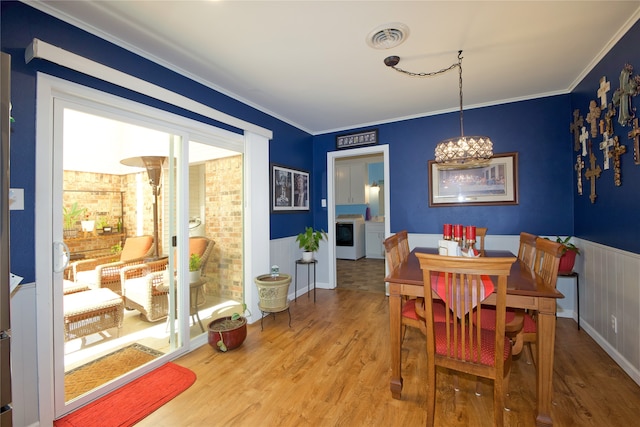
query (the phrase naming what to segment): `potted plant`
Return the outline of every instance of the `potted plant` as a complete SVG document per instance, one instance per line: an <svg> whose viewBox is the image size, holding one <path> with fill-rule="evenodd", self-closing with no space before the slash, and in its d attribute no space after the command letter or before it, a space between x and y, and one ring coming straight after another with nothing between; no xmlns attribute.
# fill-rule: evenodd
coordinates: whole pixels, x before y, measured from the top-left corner
<svg viewBox="0 0 640 427"><path fill-rule="evenodd" d="M190 254L189 263L190 279L190 283L194 283L200 280L200 276L201 274L200 269L202 264L202 260L200 255L196 253Z"/></svg>
<svg viewBox="0 0 640 427"><path fill-rule="evenodd" d="M580 250L571 242L570 243L571 235L563 239L557 235L556 242L561 244L563 247L563 254L560 260L559 264L558 273L563 274L571 273L573 269L575 261L576 256L580 254Z"/></svg>
<svg viewBox="0 0 640 427"><path fill-rule="evenodd" d="M315 230L311 227L306 227L305 232L298 234L296 241L299 242L299 246L303 251L303 255L302 259L306 262L311 262L313 259L313 253L319 249L320 241L327 238L326 232L323 230Z"/></svg>
<svg viewBox="0 0 640 427"><path fill-rule="evenodd" d="M70 208L64 207L63 208L64 235L68 238L71 237L76 237L76 232L78 232L74 228L78 220L85 212L87 208L80 208L77 202L74 202Z"/></svg>
<svg viewBox="0 0 640 427"><path fill-rule="evenodd" d="M226 352L240 346L246 338L247 332L247 318L237 313L233 313L233 315L214 320L208 324L208 342L210 346L221 352ZM243 302L243 312L249 312L247 306Z"/></svg>

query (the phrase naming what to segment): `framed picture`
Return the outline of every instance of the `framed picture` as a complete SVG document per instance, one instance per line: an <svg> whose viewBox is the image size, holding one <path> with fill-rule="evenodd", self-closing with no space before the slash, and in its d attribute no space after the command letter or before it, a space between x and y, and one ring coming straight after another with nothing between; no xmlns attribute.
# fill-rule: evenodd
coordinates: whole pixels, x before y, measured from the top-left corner
<svg viewBox="0 0 640 427"><path fill-rule="evenodd" d="M357 133L340 135L336 136L336 148L339 149L350 148L378 144L378 133L377 129L361 132Z"/></svg>
<svg viewBox="0 0 640 427"><path fill-rule="evenodd" d="M441 167L433 160L428 162L429 172L429 207L452 206L488 205L513 205L518 204L518 156L517 152L495 154L485 166L470 168Z"/></svg>
<svg viewBox="0 0 640 427"><path fill-rule="evenodd" d="M309 194L310 188L309 173L304 171L271 164L271 212L310 211Z"/></svg>

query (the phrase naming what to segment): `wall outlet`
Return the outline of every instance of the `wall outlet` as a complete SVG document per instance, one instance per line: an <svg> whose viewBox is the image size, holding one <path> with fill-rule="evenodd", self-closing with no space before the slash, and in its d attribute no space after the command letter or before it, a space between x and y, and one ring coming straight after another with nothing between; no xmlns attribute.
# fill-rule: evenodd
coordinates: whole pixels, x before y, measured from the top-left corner
<svg viewBox="0 0 640 427"><path fill-rule="evenodd" d="M617 334L617 318L613 315L611 315L611 326L615 334Z"/></svg>

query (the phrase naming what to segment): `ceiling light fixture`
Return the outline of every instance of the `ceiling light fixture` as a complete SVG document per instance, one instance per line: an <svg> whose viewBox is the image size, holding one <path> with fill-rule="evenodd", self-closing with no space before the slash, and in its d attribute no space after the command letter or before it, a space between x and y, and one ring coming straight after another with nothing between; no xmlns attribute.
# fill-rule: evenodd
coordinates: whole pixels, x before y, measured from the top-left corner
<svg viewBox="0 0 640 427"><path fill-rule="evenodd" d="M435 149L435 159L440 168L453 167L451 168L474 167L479 167L485 165L493 155L493 144L489 137L485 136L464 136L463 121L462 58L462 49L458 53L458 62L453 64L449 67L435 72L423 73L412 73L395 66L400 62L399 56L392 56L385 58L384 63L399 72L416 77L429 77L444 73L456 67L459 69L459 96L460 118L460 137L456 137L444 140L438 143Z"/></svg>

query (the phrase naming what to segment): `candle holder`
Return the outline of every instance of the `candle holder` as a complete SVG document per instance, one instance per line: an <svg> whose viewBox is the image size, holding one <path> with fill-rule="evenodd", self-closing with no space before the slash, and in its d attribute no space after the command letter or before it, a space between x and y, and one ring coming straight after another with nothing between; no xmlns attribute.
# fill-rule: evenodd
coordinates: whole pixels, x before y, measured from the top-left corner
<svg viewBox="0 0 640 427"><path fill-rule="evenodd" d="M450 224L444 224L443 229L443 239L446 240L451 240L452 238L452 225Z"/></svg>

